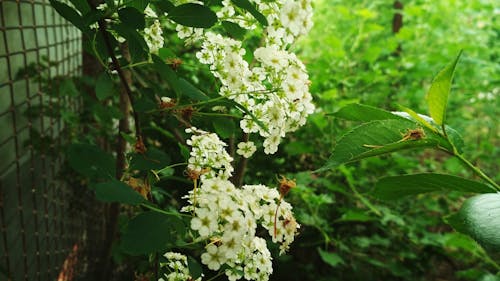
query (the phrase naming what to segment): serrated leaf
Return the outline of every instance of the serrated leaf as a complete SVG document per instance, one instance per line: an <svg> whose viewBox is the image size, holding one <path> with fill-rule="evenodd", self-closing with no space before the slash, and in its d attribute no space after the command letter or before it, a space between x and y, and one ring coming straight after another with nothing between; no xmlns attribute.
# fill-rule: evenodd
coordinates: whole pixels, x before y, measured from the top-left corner
<svg viewBox="0 0 500 281"><path fill-rule="evenodd" d="M441 125L444 123L447 104L452 81L454 72L459 59L462 52L460 52L454 61L449 64L437 74L433 80L430 88L426 96L426 99L428 104L430 115L436 123L436 124Z"/></svg>
<svg viewBox="0 0 500 281"><path fill-rule="evenodd" d="M437 191L455 191L479 193L486 193L494 191L491 187L480 182L470 180L456 176L444 174L430 173L422 173L420 174L416 174L399 176L387 177L381 179L377 182L372 195L378 198L386 200L392 200L401 198L405 196Z"/></svg>
<svg viewBox="0 0 500 281"><path fill-rule="evenodd" d="M376 120L399 119L403 118L385 110L363 104L353 103L345 106L336 112L328 115L332 115L339 118L348 120L355 121L367 122Z"/></svg>
<svg viewBox="0 0 500 281"><path fill-rule="evenodd" d="M337 266L345 263L343 259L337 254L336 253L328 252L325 251L320 248L317 248L318 252L319 253L322 260L329 265L333 267L335 267Z"/></svg>
<svg viewBox="0 0 500 281"><path fill-rule="evenodd" d="M178 97L181 95L181 91L179 85L179 80L176 73L171 69L171 67L164 63L160 57L153 55L152 57L156 71L157 71L162 79L166 81L172 90L176 93Z"/></svg>
<svg viewBox="0 0 500 281"><path fill-rule="evenodd" d="M402 119L392 119L388 120L378 120L365 123L355 128L341 137L338 141L333 150L332 154L324 167L321 168L317 171L322 171L336 167L342 164L360 160L361 159L406 149L412 149L422 147L437 147L439 142L434 138L427 137L417 140L403 140L403 135L409 130L413 130L418 129L418 125L410 120Z"/></svg>
<svg viewBox="0 0 500 281"><path fill-rule="evenodd" d="M173 220L180 220L177 218L172 216L168 216L159 212L149 211L140 214L130 220L124 231L122 238L122 248L128 253L132 255L137 255L148 254L156 252L163 252L175 238L171 226Z"/></svg>
<svg viewBox="0 0 500 281"><path fill-rule="evenodd" d="M113 93L113 82L107 73L102 73L97 79L95 87L96 96L99 100L103 100L112 95Z"/></svg>
<svg viewBox="0 0 500 281"><path fill-rule="evenodd" d="M231 0L232 3L241 8L247 11L263 26L267 26L268 24L266 17L260 13L252 3L248 0Z"/></svg>
<svg viewBox="0 0 500 281"><path fill-rule="evenodd" d="M168 17L175 22L182 25L191 27L202 28L209 28L214 25L217 21L217 17L215 13L209 8L205 6L199 4L191 3L187 3L174 7L169 10Z"/></svg>
<svg viewBox="0 0 500 281"><path fill-rule="evenodd" d="M118 14L120 19L122 23L123 24L128 27L134 29L144 29L145 25L145 18L144 13L141 12L135 8L131 7L126 7L119 10L118 9Z"/></svg>
<svg viewBox="0 0 500 281"><path fill-rule="evenodd" d="M198 100L202 101L207 100L210 98L208 96L196 87L186 80L182 78L178 78L178 88L182 96L186 96L194 100Z"/></svg>
<svg viewBox="0 0 500 281"><path fill-rule="evenodd" d="M466 200L458 212L446 218L446 221L453 226L456 230L472 237L487 250L497 254L500 250L500 193L488 193L472 197Z"/></svg>
<svg viewBox="0 0 500 281"><path fill-rule="evenodd" d="M437 133L438 131L438 129L421 116L417 113L411 109L403 106L399 106L403 111L407 113L416 121L425 127Z"/></svg>
<svg viewBox="0 0 500 281"><path fill-rule="evenodd" d="M95 191L97 199L104 202L115 202L133 205L137 205L145 202L145 199L131 187L124 183L116 180L112 180L112 181L96 184L93 188Z"/></svg>
<svg viewBox="0 0 500 281"><path fill-rule="evenodd" d="M92 179L113 178L115 174L115 164L114 157L96 146L90 144L76 143L70 145L67 154L67 159L70 166L76 171L82 175Z"/></svg>

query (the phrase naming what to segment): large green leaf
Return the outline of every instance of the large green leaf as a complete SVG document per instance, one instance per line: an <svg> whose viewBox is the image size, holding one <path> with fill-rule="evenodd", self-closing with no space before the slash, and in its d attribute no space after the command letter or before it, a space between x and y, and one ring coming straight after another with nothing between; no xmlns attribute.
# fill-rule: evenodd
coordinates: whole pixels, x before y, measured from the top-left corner
<svg viewBox="0 0 500 281"><path fill-rule="evenodd" d="M159 252L163 253L175 240L177 234L175 225L182 224L182 221L174 216L170 216L154 211L149 211L140 214L130 220L124 231L122 238L122 248L129 254L134 255L151 254L149 253Z"/></svg>
<svg viewBox="0 0 500 281"><path fill-rule="evenodd" d="M426 99L428 104L430 115L436 123L436 124L440 125L444 124L447 103L453 77L456 66L461 54L461 51L452 63L449 64L437 74L433 80L430 88L426 96Z"/></svg>
<svg viewBox="0 0 500 281"><path fill-rule="evenodd" d="M241 40L244 38L246 31L247 30L243 28L239 25L235 23L227 21L222 21L222 23L221 23L224 28L230 35L232 37L236 39Z"/></svg>
<svg viewBox="0 0 500 281"><path fill-rule="evenodd" d="M162 151L151 146L144 154L138 153L133 153L130 163L130 170L139 170L143 171L160 169L170 164L170 159L169 155Z"/></svg>
<svg viewBox="0 0 500 281"><path fill-rule="evenodd" d="M319 253L322 260L329 265L333 267L335 267L337 266L345 263L343 259L336 253L330 252L325 251L320 248L317 248L318 252Z"/></svg>
<svg viewBox="0 0 500 281"><path fill-rule="evenodd" d="M119 10L118 9L118 14L121 21L124 25L130 28L135 29L144 29L145 25L145 18L144 13L141 12L135 8L131 7L126 7Z"/></svg>
<svg viewBox="0 0 500 281"><path fill-rule="evenodd" d="M421 139L413 139L403 140L405 133L409 130L414 130L419 129L418 125L410 120L402 119L392 119L388 120L378 120L362 124L341 137L334 148L332 154L326 164L319 171L333 168L345 163L356 161L365 158L379 155L401 150L422 147L437 147L439 143L437 139L430 137L424 137Z"/></svg>
<svg viewBox="0 0 500 281"><path fill-rule="evenodd" d="M116 180L110 181L97 184L92 187L95 190L96 196L100 201L107 202L115 202L133 205L137 205L146 202L144 198L131 187L124 183Z"/></svg>
<svg viewBox="0 0 500 281"><path fill-rule="evenodd" d="M95 145L80 143L71 144L67 153L67 159L70 166L76 171L82 175L92 179L107 178L113 178L115 174L115 164L114 157L101 149Z"/></svg>
<svg viewBox="0 0 500 281"><path fill-rule="evenodd" d="M49 0L52 6L60 15L82 31L83 32L87 32L88 30L88 26L85 26L84 21L82 17L77 11L66 4L56 0Z"/></svg>
<svg viewBox="0 0 500 281"><path fill-rule="evenodd" d="M252 3L248 0L231 0L231 2L237 6L249 12L261 25L265 26L269 25L268 24L266 17L260 13Z"/></svg>
<svg viewBox="0 0 500 281"><path fill-rule="evenodd" d="M199 4L191 3L187 3L175 7L169 10L168 17L175 22L185 26L201 28L209 28L214 25L217 21L217 17L215 13L209 8L205 6Z"/></svg>
<svg viewBox="0 0 500 281"><path fill-rule="evenodd" d="M343 107L339 110L331 115L339 118L348 120L355 121L367 122L375 120L400 119L404 117L399 116L378 108L362 104L355 103L351 103Z"/></svg>
<svg viewBox="0 0 500 281"><path fill-rule="evenodd" d="M446 221L454 227L458 231L469 235L473 238L487 250L497 254L500 250L500 193L488 193L472 197L466 200L458 212L446 218Z"/></svg>
<svg viewBox="0 0 500 281"><path fill-rule="evenodd" d="M112 96L113 92L113 82L107 73L103 72L97 79L95 87L96 96L99 100L103 100L110 96Z"/></svg>
<svg viewBox="0 0 500 281"><path fill-rule="evenodd" d="M420 174L416 174L399 176L387 177L383 178L377 182L373 192L373 196L386 200L398 199L405 196L436 191L451 191L453 190L465 192L486 193L494 191L491 187L482 183L455 176L445 174L427 173Z"/></svg>
<svg viewBox="0 0 500 281"><path fill-rule="evenodd" d="M182 78L178 78L178 84L181 95L189 97L192 99L197 100L208 100L209 98L208 96L196 87L186 80Z"/></svg>

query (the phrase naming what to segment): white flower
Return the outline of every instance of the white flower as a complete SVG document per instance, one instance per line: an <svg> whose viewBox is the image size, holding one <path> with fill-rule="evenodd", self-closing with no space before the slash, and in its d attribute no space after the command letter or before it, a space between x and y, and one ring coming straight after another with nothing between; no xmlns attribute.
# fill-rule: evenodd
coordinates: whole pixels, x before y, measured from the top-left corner
<svg viewBox="0 0 500 281"><path fill-rule="evenodd" d="M155 20L153 24L149 27L144 29L144 38L149 48L151 53L157 53L159 49L163 47L164 41L163 35L160 23L158 20Z"/></svg>
<svg viewBox="0 0 500 281"><path fill-rule="evenodd" d="M237 148L238 146L237 153L237 154L241 155L245 158L249 158L253 155L256 150L256 146L255 145L252 141L247 141L249 142L242 142L238 143Z"/></svg>

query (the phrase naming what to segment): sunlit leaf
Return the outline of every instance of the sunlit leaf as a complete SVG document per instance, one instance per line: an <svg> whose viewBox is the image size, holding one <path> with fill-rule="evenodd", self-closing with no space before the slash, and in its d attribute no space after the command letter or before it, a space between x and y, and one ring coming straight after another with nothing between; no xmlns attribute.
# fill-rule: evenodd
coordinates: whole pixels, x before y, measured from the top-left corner
<svg viewBox="0 0 500 281"><path fill-rule="evenodd" d="M451 85L455 69L461 54L461 51L452 63L449 64L437 74L433 80L430 88L426 96L426 99L428 104L430 115L436 123L436 124L441 125L444 123L449 94L450 93Z"/></svg>
<svg viewBox="0 0 500 281"><path fill-rule="evenodd" d="M381 199L388 200L392 200L401 198L405 196L437 191L445 192L450 191L455 191L479 193L486 193L494 191L491 187L480 182L470 180L456 176L444 174L430 173L423 173L421 174L416 174L399 176L387 177L381 179L377 182L372 195Z"/></svg>

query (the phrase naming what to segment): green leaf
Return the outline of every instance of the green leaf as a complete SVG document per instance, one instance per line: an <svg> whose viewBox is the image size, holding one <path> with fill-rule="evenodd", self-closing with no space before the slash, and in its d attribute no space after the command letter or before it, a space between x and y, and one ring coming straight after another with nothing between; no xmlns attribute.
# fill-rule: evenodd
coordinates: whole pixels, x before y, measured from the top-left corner
<svg viewBox="0 0 500 281"><path fill-rule="evenodd" d="M175 7L170 1L164 0L156 0L151 2L155 4L154 5L162 12L165 13L169 13L169 11Z"/></svg>
<svg viewBox="0 0 500 281"><path fill-rule="evenodd" d="M68 78L61 81L61 83L59 87L59 92L61 96L65 96L74 97L79 95L79 92L76 87L72 80Z"/></svg>
<svg viewBox="0 0 500 281"><path fill-rule="evenodd" d="M105 178L113 178L115 174L115 161L113 156L107 153L95 145L80 143L70 144L67 154L67 159L70 166L76 171L82 175L92 179Z"/></svg>
<svg viewBox="0 0 500 281"><path fill-rule="evenodd" d="M111 181L97 184L92 188L95 190L96 196L100 201L107 202L115 202L133 205L137 205L146 202L144 198L131 187L124 183L116 180Z"/></svg>
<svg viewBox="0 0 500 281"><path fill-rule="evenodd" d="M70 22L84 33L88 31L88 27L84 25L84 21L83 19L77 11L66 4L56 0L49 0L51 5L52 5L57 12L64 18Z"/></svg>
<svg viewBox="0 0 500 281"><path fill-rule="evenodd" d="M169 10L168 17L175 22L182 25L191 27L204 28L209 28L214 25L217 21L217 17L215 13L209 8L205 6L199 4L191 3L187 3L175 7Z"/></svg>
<svg viewBox="0 0 500 281"><path fill-rule="evenodd" d="M136 153L132 153L132 158L130 162L130 170L139 170L143 171L160 169L166 166L170 163L170 157L164 152L153 147L150 147L144 154Z"/></svg>
<svg viewBox="0 0 500 281"><path fill-rule="evenodd" d="M87 1L85 0L70 0L73 5L83 14L90 12L90 6L89 6Z"/></svg>
<svg viewBox="0 0 500 281"><path fill-rule="evenodd" d="M430 88L426 96L426 99L428 104L430 115L436 123L436 124L440 125L444 124L447 103L453 77L454 72L458 61L462 52L460 52L453 62L449 64L437 74L433 80Z"/></svg>
<svg viewBox="0 0 500 281"><path fill-rule="evenodd" d="M366 211L364 210L348 210L346 213L342 214L342 216L338 219L334 221L339 222L362 222L373 221L377 219L372 216L368 215Z"/></svg>
<svg viewBox="0 0 500 281"><path fill-rule="evenodd" d="M96 96L99 100L103 100L110 96L112 96L113 92L113 82L107 73L103 72L97 79L95 87Z"/></svg>
<svg viewBox="0 0 500 281"><path fill-rule="evenodd" d="M126 7L119 10L118 9L118 14L120 19L122 23L123 24L128 27L134 29L144 29L145 25L145 18L144 13L143 13L132 7Z"/></svg>
<svg viewBox="0 0 500 281"><path fill-rule="evenodd" d="M236 131L236 127L232 119L218 117L212 119L212 123L214 127L214 129L217 134L218 135L223 138L228 138L234 135L235 131Z"/></svg>
<svg viewBox="0 0 500 281"><path fill-rule="evenodd" d="M194 100L199 100L203 101L204 100L208 100L209 98L208 96L196 87L186 80L182 78L178 78L178 88L180 92L181 96L186 96Z"/></svg>
<svg viewBox="0 0 500 281"><path fill-rule="evenodd" d="M163 60L166 61L164 60L175 58L177 57L173 51L171 49L167 48L163 47L165 48L160 48L158 52L158 56Z"/></svg>
<svg viewBox="0 0 500 281"><path fill-rule="evenodd" d="M224 29L234 38L240 40L244 38L246 31L246 30L237 24L232 22L226 21L222 21L222 23L221 23Z"/></svg>
<svg viewBox="0 0 500 281"><path fill-rule="evenodd" d="M116 32L127 40L128 45L132 61L142 61L146 59L147 55L146 49L148 50L147 44L144 40L143 36L139 34L136 30L129 28L122 23L117 25L113 26L113 28Z"/></svg>
<svg viewBox="0 0 500 281"><path fill-rule="evenodd" d="M247 11L263 26L267 26L268 24L266 17L260 13L252 3L248 0L231 0L232 3L241 8Z"/></svg>
<svg viewBox="0 0 500 281"><path fill-rule="evenodd" d="M472 197L466 200L458 212L446 218L446 221L458 231L471 236L474 239L487 250L496 253L500 252L500 193L488 193Z"/></svg>
<svg viewBox="0 0 500 281"><path fill-rule="evenodd" d="M375 120L400 119L403 118L384 110L374 107L362 104L353 103L347 105L343 107L339 110L331 115L339 118L348 120L355 121L367 122Z"/></svg>
<svg viewBox="0 0 500 281"><path fill-rule="evenodd" d="M192 278L193 279L197 279L202 276L203 272L202 267L197 260L190 256L188 256L188 266L189 272Z"/></svg>
<svg viewBox="0 0 500 281"><path fill-rule="evenodd" d="M421 116L417 113L411 109L403 106L399 106L402 110L410 115L413 119L414 120L425 127L437 133L438 133L438 129Z"/></svg>
<svg viewBox="0 0 500 281"><path fill-rule="evenodd" d="M171 69L171 67L164 63L160 57L153 55L152 58L154 63L154 67L159 74L162 79L166 81L172 90L176 93L178 97L181 95L180 84L179 80L176 73Z"/></svg>
<svg viewBox="0 0 500 281"><path fill-rule="evenodd" d="M455 191L481 193L486 193L494 191L491 187L482 183L455 176L445 174L429 173L423 173L421 174L416 174L399 176L387 177L383 178L377 182L372 195L381 199L388 200L398 199L405 196L437 191Z"/></svg>
<svg viewBox="0 0 500 281"><path fill-rule="evenodd" d="M341 137L334 148L332 154L324 167L321 168L317 171L322 171L333 168L345 163L356 161L365 158L406 149L412 149L420 147L437 147L438 141L434 138L430 138L426 137L419 140L407 140L403 141L403 135L409 130L418 129L418 125L410 120L402 119L394 119L390 120L378 120L365 123L355 128Z"/></svg>
<svg viewBox="0 0 500 281"><path fill-rule="evenodd" d="M345 263L343 259L337 254L336 253L328 252L325 251L320 248L317 248L318 252L319 253L322 260L329 265L333 267L335 267L337 266Z"/></svg>
<svg viewBox="0 0 500 281"><path fill-rule="evenodd" d="M149 3L149 0L133 0L131 1L126 1L128 7L131 7L136 9L141 12L143 12Z"/></svg>
<svg viewBox="0 0 500 281"><path fill-rule="evenodd" d="M148 254L156 252L160 252L162 253L167 249L169 244L175 239L175 233L172 233L172 221L179 220L178 218L153 211L149 211L140 214L130 220L124 231L122 238L122 248L128 253L132 255L137 255Z"/></svg>

